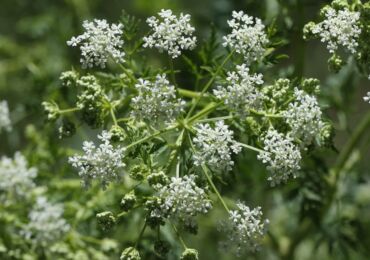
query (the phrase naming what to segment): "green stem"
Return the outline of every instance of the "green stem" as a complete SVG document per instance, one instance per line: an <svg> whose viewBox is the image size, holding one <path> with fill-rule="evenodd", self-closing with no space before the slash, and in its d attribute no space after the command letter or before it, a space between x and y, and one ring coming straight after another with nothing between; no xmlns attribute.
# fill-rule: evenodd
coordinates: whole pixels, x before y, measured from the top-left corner
<svg viewBox="0 0 370 260"><path fill-rule="evenodd" d="M177 86L176 78L174 68L174 64L172 59L169 55L169 62L171 74L171 78L174 85Z"/></svg>
<svg viewBox="0 0 370 260"><path fill-rule="evenodd" d="M218 121L223 120L232 119L235 117L231 115L227 116L218 117L210 118L198 120L198 122L202 123L207 122Z"/></svg>
<svg viewBox="0 0 370 260"><path fill-rule="evenodd" d="M208 105L202 110L192 117L188 119L188 123L191 123L200 118L206 115L211 112L218 107L222 103L215 103L213 102Z"/></svg>
<svg viewBox="0 0 370 260"><path fill-rule="evenodd" d="M131 74L131 72L126 69L122 64L119 64L120 68L123 70L126 75L127 76L134 82L136 82L137 81L135 77Z"/></svg>
<svg viewBox="0 0 370 260"><path fill-rule="evenodd" d="M114 111L112 107L110 108L110 112L114 125L118 125L118 124Z"/></svg>
<svg viewBox="0 0 370 260"><path fill-rule="evenodd" d="M185 251L187 248L187 247L182 237L175 226L172 222L170 222L172 227L174 230L176 234L180 241L180 242L182 245Z"/></svg>
<svg viewBox="0 0 370 260"><path fill-rule="evenodd" d="M168 132L172 130L177 128L178 126L178 124L171 126L164 129L160 130L155 133L151 135L141 139L137 141L132 143L125 148L128 149L129 149L141 143L145 142L149 140L166 132Z"/></svg>
<svg viewBox="0 0 370 260"><path fill-rule="evenodd" d="M167 172L168 173L170 172L173 165L173 164L177 159L178 154L183 142L185 134L185 129L183 129L177 139L175 144L176 148L171 152L168 163L166 166Z"/></svg>
<svg viewBox="0 0 370 260"><path fill-rule="evenodd" d="M65 109L57 111L60 113L58 114L62 114L74 112L81 110L82 109L78 107L74 107L74 108Z"/></svg>
<svg viewBox="0 0 370 260"><path fill-rule="evenodd" d="M187 118L189 118L198 104L201 99L204 95L205 93L212 84L220 72L227 62L232 56L234 53L234 51L231 51L228 55L219 66L216 71L211 78L204 87L201 92L200 95L195 101L189 111L186 117Z"/></svg>
<svg viewBox="0 0 370 260"><path fill-rule="evenodd" d="M284 117L280 114L271 114L258 111L251 109L250 108L250 113L256 115L267 117L272 118L282 118Z"/></svg>
<svg viewBox="0 0 370 260"><path fill-rule="evenodd" d="M245 148L250 149L248 150L252 150L260 153L262 152L266 152L264 150L257 148L253 146L248 145L243 143L238 142L238 144Z"/></svg>
<svg viewBox="0 0 370 260"><path fill-rule="evenodd" d="M143 227L140 233L138 238L137 239L135 243L134 248L138 248L137 247L140 241L141 240L146 228L147 224L146 222L145 222Z"/></svg>
<svg viewBox="0 0 370 260"><path fill-rule="evenodd" d="M202 163L201 167L206 177L208 182L217 196L224 208L227 212L228 213L229 213L229 209L227 205L223 199L217 188L213 182L212 179L208 173L208 171L207 167L203 164ZM190 136L188 132L188 136L191 148L194 154L196 151Z"/></svg>
<svg viewBox="0 0 370 260"><path fill-rule="evenodd" d="M209 183L216 194L221 203L227 212L229 213L229 209L222 197L212 180L208 172L208 170L206 166L202 164L201 167Z"/></svg>
<svg viewBox="0 0 370 260"><path fill-rule="evenodd" d="M186 89L179 88L177 89L179 94L180 95L185 97L194 98L198 98L200 97L200 93L195 91L188 90Z"/></svg>

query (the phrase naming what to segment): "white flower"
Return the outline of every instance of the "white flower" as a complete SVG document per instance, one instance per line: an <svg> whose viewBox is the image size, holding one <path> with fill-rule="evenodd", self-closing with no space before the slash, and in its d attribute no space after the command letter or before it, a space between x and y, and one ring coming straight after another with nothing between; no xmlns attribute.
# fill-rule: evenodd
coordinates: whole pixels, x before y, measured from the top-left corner
<svg viewBox="0 0 370 260"><path fill-rule="evenodd" d="M37 172L36 168L28 168L27 162L25 158L21 153L17 152L14 156L14 159L3 156L0 161L0 193L4 193L7 194L11 193L16 196L26 196L35 186L34 182L34 178L37 176Z"/></svg>
<svg viewBox="0 0 370 260"><path fill-rule="evenodd" d="M258 108L263 97L262 93L259 91L258 86L263 84L262 74L249 74L249 69L246 64L237 66L237 71L228 72L227 83L228 84L226 87L218 86L216 90L214 90L214 95L219 99L224 100L224 103L231 108L241 113L244 113L248 110L252 108Z"/></svg>
<svg viewBox="0 0 370 260"><path fill-rule="evenodd" d="M184 221L189 222L194 217L199 214L206 214L212 207L211 201L209 199L204 189L197 186L195 182L196 176L194 175L186 175L182 177L172 177L170 181L167 185L161 187L158 191L158 197L161 199L162 203L159 207L159 212L156 210L151 213L157 216L168 217L172 217Z"/></svg>
<svg viewBox="0 0 370 260"><path fill-rule="evenodd" d="M76 155L69 158L69 163L74 167L79 169L79 175L82 179L82 182L85 187L89 187L93 179L99 180L104 190L110 182L120 180L120 170L126 165L122 162L125 149L120 146L114 147L110 142L111 138L111 134L107 131L103 131L100 136L99 134L98 138L102 143L98 147L92 142L85 141L83 144L84 155Z"/></svg>
<svg viewBox="0 0 370 260"><path fill-rule="evenodd" d="M356 51L358 45L357 41L361 33L361 29L359 25L360 13L358 12L353 12L347 9L341 10L338 11L330 7L328 7L324 10L325 20L315 25L312 29L312 33L319 36L321 39L321 41L327 43L327 48L330 53L334 53L338 48L340 46L344 47L345 49L354 54Z"/></svg>
<svg viewBox="0 0 370 260"><path fill-rule="evenodd" d="M367 92L367 95L363 97L364 101L369 103L370 105L370 92Z"/></svg>
<svg viewBox="0 0 370 260"><path fill-rule="evenodd" d="M94 19L94 22L84 21L83 26L85 30L83 34L76 37L72 37L71 40L67 41L67 45L74 47L80 46L81 53L81 57L80 61L83 68L90 68L94 66L99 66L104 69L109 57L113 58L117 63L124 62L125 53L121 50L124 42L122 39L123 30L122 32L123 24L113 24L109 25L106 20L102 20Z"/></svg>
<svg viewBox="0 0 370 260"><path fill-rule="evenodd" d="M180 56L183 50L190 50L195 48L196 44L196 37L192 35L195 30L190 24L190 15L188 14L185 15L181 13L179 18L173 15L171 10L162 10L158 14L160 18L159 19L153 16L148 18L147 21L148 25L152 28L153 33L147 37L143 38L144 42L143 46L151 48L153 47L157 48L161 52L166 51L173 58Z"/></svg>
<svg viewBox="0 0 370 260"><path fill-rule="evenodd" d="M132 108L133 106L132 116L136 118L137 117L143 120L148 121L152 121L156 122L163 120L167 122L171 122L175 120L178 115L183 111L185 103L182 99L176 97L176 91L174 86L170 84L166 77L165 73L162 75L157 75L155 81L150 81L142 79L139 79L139 82L135 86L138 91L138 95L132 99Z"/></svg>
<svg viewBox="0 0 370 260"><path fill-rule="evenodd" d="M265 52L265 47L269 42L269 41L265 32L265 26L259 18L255 18L246 14L242 11L238 12L234 11L232 13L232 19L228 21L228 26L232 29L231 33L223 37L224 41L223 45L226 47L227 46L239 53L243 55L247 63L251 63L262 58Z"/></svg>
<svg viewBox="0 0 370 260"><path fill-rule="evenodd" d="M246 252L254 252L259 249L260 243L267 230L267 226L269 222L267 219L263 220L262 218L263 214L260 207L255 208L251 210L250 208L243 203L237 203L238 210L231 210L229 213L229 217L228 221L222 221L219 230L226 236L226 240L220 243L221 248L231 251L239 257L242 254Z"/></svg>
<svg viewBox="0 0 370 260"><path fill-rule="evenodd" d="M29 214L29 223L23 228L22 232L26 239L31 240L32 243L43 246L47 246L53 243L62 238L65 233L69 231L70 227L66 221L63 217L63 206L59 204L53 204L47 201L46 197L38 197L36 203L32 210Z"/></svg>
<svg viewBox="0 0 370 260"><path fill-rule="evenodd" d="M3 129L7 131L10 131L12 127L11 126L11 122L9 116L9 109L7 101L4 100L0 102L0 134L2 130Z"/></svg>
<svg viewBox="0 0 370 260"><path fill-rule="evenodd" d="M219 171L225 170L227 171L231 170L234 163L231 159L231 154L233 153L237 154L241 151L241 147L233 138L233 131L229 129L227 125L225 125L223 121L217 121L214 129L208 124L199 124L196 128L196 135L193 139L196 149L194 156L194 161L195 165L200 165L204 164L208 165L211 169Z"/></svg>
<svg viewBox="0 0 370 260"><path fill-rule="evenodd" d="M268 165L267 168L270 173L270 177L267 178L271 183L272 187L283 182L286 182L291 176L295 178L297 173L300 169L301 154L299 149L293 142L293 138L289 135L285 135L276 131L274 128L270 128L266 135L263 139L264 147L264 152L262 152L258 155L258 159L262 161L263 163Z"/></svg>
<svg viewBox="0 0 370 260"><path fill-rule="evenodd" d="M295 100L294 102L290 103L288 109L282 114L286 119L287 124L290 126L292 135L293 137L301 139L305 144L309 144L317 137L318 137L323 126L324 125L321 118L322 114L321 110L318 104L316 97L309 95L303 91L295 88L294 92Z"/></svg>

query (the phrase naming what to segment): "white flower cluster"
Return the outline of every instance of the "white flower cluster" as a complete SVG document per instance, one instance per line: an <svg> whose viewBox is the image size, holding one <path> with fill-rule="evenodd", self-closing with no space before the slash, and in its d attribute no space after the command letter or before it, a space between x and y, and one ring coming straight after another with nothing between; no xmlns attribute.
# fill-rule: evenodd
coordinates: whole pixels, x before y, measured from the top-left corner
<svg viewBox="0 0 370 260"><path fill-rule="evenodd" d="M69 225L63 217L63 206L59 204L53 204L47 201L46 197L38 197L36 203L33 208L29 215L29 223L23 228L22 232L26 239L31 240L32 243L42 246L47 246L55 242L64 236L65 233L69 231L70 227Z"/></svg>
<svg viewBox="0 0 370 260"><path fill-rule="evenodd" d="M3 129L7 131L10 131L11 129L11 122L9 116L9 109L8 104L6 100L4 100L0 102L0 134L2 130Z"/></svg>
<svg viewBox="0 0 370 260"><path fill-rule="evenodd" d="M25 158L21 153L17 152L14 156L14 159L3 156L0 161L0 192L3 192L7 194L11 193L16 196L20 196L22 197L27 195L31 189L35 187L34 179L37 175L37 170L34 168L28 168L27 162Z"/></svg>
<svg viewBox="0 0 370 260"><path fill-rule="evenodd" d="M89 187L93 179L99 180L103 188L106 188L110 182L119 180L120 176L120 170L126 165L122 162L125 149L120 146L114 147L111 143L111 133L104 131L97 137L102 143L97 147L93 142L85 141L83 144L84 155L76 155L69 158L69 163L74 167L79 169L79 175L82 179L82 182L85 187Z"/></svg>
<svg viewBox="0 0 370 260"><path fill-rule="evenodd" d="M341 10L338 11L330 7L327 7L324 12L325 20L315 25L312 29L312 33L319 36L322 42L327 42L327 48L330 53L334 53L338 49L339 45L343 47L353 54L355 53L358 45L357 41L361 32L361 29L359 25L360 13L358 12L353 12L347 9Z"/></svg>
<svg viewBox="0 0 370 260"><path fill-rule="evenodd" d="M153 33L147 37L143 38L144 42L143 46L151 48L153 47L157 48L161 52L166 51L173 58L180 56L183 50L190 50L195 48L196 44L196 38L193 34L195 28L190 25L190 15L188 14L185 15L181 13L179 18L174 15L171 10L162 10L158 14L160 18L159 19L153 16L148 18L147 21L148 25L152 28Z"/></svg>
<svg viewBox="0 0 370 260"><path fill-rule="evenodd" d="M170 217L181 220L186 221L191 221L192 218L199 214L206 214L212 207L211 201L209 199L204 189L197 186L195 182L196 176L194 175L186 175L182 177L172 177L170 181L167 185L161 187L158 191L158 196L162 202L158 211L154 211L151 213L157 216L166 217Z"/></svg>
<svg viewBox="0 0 370 260"><path fill-rule="evenodd" d="M99 66L104 69L109 57L113 58L117 63L124 62L125 53L121 49L123 45L122 35L123 33L122 29L124 25L120 24L108 24L106 20L94 19L94 22L84 21L83 26L85 30L83 34L76 37L72 37L71 40L67 41L67 45L74 47L80 46L81 53L81 57L80 61L83 68L90 68L94 66Z"/></svg>
<svg viewBox="0 0 370 260"><path fill-rule="evenodd" d="M298 138L302 140L304 144L309 144L319 135L321 130L323 126L322 118L322 112L318 104L316 97L309 95L302 90L295 88L294 93L295 101L289 104L289 108L283 114L287 122L291 129L292 137Z"/></svg>
<svg viewBox="0 0 370 260"><path fill-rule="evenodd" d="M193 139L196 149L194 156L194 162L197 166L204 164L208 165L211 169L221 171L219 170L224 170L228 171L231 170L234 163L231 159L231 154L233 153L237 154L241 151L241 147L233 138L233 131L229 129L227 125L222 121L217 121L214 129L208 124L199 124L196 128L196 135Z"/></svg>
<svg viewBox="0 0 370 260"><path fill-rule="evenodd" d="M364 101L369 103L370 105L370 92L367 92L367 95L363 97Z"/></svg>
<svg viewBox="0 0 370 260"><path fill-rule="evenodd" d="M167 122L171 122L183 111L185 103L182 99L176 97L176 90L174 86L170 84L166 77L165 73L162 75L157 75L155 81L150 81L142 79L139 79L139 82L135 86L138 91L138 95L132 99L132 105L133 109L132 114L133 117L137 117L143 120L150 121L156 121L163 120Z"/></svg>
<svg viewBox="0 0 370 260"><path fill-rule="evenodd" d="M224 37L224 47L228 46L244 56L246 62L251 63L262 58L265 52L265 47L269 42L269 41L265 32L265 26L260 19L255 17L249 16L242 11L237 12L233 10L232 15L233 19L228 20L228 24L232 31L232 32Z"/></svg>
<svg viewBox="0 0 370 260"><path fill-rule="evenodd" d="M216 90L214 90L214 95L219 99L224 100L224 103L231 108L241 113L245 113L252 108L258 108L260 102L263 98L263 94L259 90L257 86L263 84L262 74L255 74L251 75L249 72L249 69L246 64L242 64L237 66L236 71L228 72L227 83L228 84L226 87L218 86Z"/></svg>
<svg viewBox="0 0 370 260"><path fill-rule="evenodd" d="M296 174L300 169L301 154L299 148L293 143L293 139L291 136L282 134L278 132L274 129L270 128L266 135L263 139L264 147L264 151L257 156L259 160L268 165L267 168L270 173L270 177L268 179L271 183L272 186L274 186L287 181L291 176L295 178L297 176Z"/></svg>
<svg viewBox="0 0 370 260"><path fill-rule="evenodd" d="M263 220L262 218L263 214L260 207L255 208L251 209L243 203L237 203L238 210L231 210L229 213L229 217L228 221L223 221L218 229L226 235L226 240L220 243L221 248L231 251L239 257L246 252L254 252L259 249L260 243L267 230L267 226L269 222L267 219Z"/></svg>

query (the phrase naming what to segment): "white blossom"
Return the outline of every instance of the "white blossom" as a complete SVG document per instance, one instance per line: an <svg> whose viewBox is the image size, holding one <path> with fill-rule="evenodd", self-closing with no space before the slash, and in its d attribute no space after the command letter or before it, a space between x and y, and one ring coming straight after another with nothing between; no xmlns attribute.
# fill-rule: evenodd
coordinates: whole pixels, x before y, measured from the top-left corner
<svg viewBox="0 0 370 260"><path fill-rule="evenodd" d="M232 29L231 33L223 37L224 41L223 45L226 47L227 46L239 53L243 55L247 63L251 63L262 58L265 52L266 45L270 42L269 41L265 32L265 26L260 19L255 17L249 16L242 11L237 12L233 10L232 15L232 19L228 21L228 26Z"/></svg>
<svg viewBox="0 0 370 260"><path fill-rule="evenodd" d="M132 99L132 117L139 118L145 121L152 121L157 122L163 120L167 122L171 122L175 120L178 115L183 112L185 103L182 99L176 97L176 90L174 86L170 84L166 77L165 73L162 75L157 75L155 81L151 81L142 79L139 79L139 81L135 86L138 91L138 95Z"/></svg>
<svg viewBox="0 0 370 260"><path fill-rule="evenodd" d="M212 207L211 201L209 199L204 189L197 186L195 182L196 176L194 175L186 175L182 177L171 177L169 184L163 186L159 188L158 192L158 196L162 202L158 210L152 211L151 215L152 214L163 217L170 217L184 221L189 222L194 217L199 214L206 214Z"/></svg>
<svg viewBox="0 0 370 260"><path fill-rule="evenodd" d="M91 68L95 65L105 68L107 62L110 57L118 63L124 62L124 58L125 54L122 49L123 43L122 37L123 31L122 32L123 24L108 24L106 20L93 19L95 21L84 21L83 26L86 32L76 37L72 37L71 40L67 41L67 45L74 47L80 46L81 56L80 62L81 62L83 68Z"/></svg>
<svg viewBox="0 0 370 260"><path fill-rule="evenodd" d="M214 129L208 124L200 124L196 126L196 136L192 139L195 145L196 151L194 155L194 161L195 165L200 165L204 164L208 165L211 169L221 171L219 170L224 170L228 171L231 170L234 163L231 158L232 153L238 154L241 150L241 146L233 138L233 131L229 129L227 125L225 125L223 121L217 121Z"/></svg>
<svg viewBox="0 0 370 260"><path fill-rule="evenodd" d="M43 246L47 246L55 242L63 237L65 233L69 231L70 227L69 225L63 217L63 206L60 204L53 204L47 201L46 197L38 197L36 203L33 208L29 214L29 223L23 228L22 233L26 239L31 240L32 243Z"/></svg>
<svg viewBox="0 0 370 260"><path fill-rule="evenodd" d="M125 165L122 161L123 160L125 148L120 146L114 147L111 143L111 134L104 130L97 138L102 142L98 146L88 140L83 143L83 147L84 155L76 155L69 158L69 162L73 167L78 168L80 177L82 178L82 182L85 187L89 187L93 179L97 179L101 184L104 189L111 182L120 180L120 172Z"/></svg>
<svg viewBox="0 0 370 260"><path fill-rule="evenodd" d="M334 8L328 7L324 9L325 19L321 22L317 24L312 28L312 34L317 35L321 38L321 41L327 44L327 48L330 53L334 53L340 46L344 47L345 49L354 54L356 51L358 44L358 38L361 33L361 29L359 25L360 13L351 11L347 9L337 11Z"/></svg>
<svg viewBox="0 0 370 260"><path fill-rule="evenodd" d="M364 101L369 103L370 105L370 92L367 92L366 96L363 97Z"/></svg>
<svg viewBox="0 0 370 260"><path fill-rule="evenodd" d="M292 135L293 137L301 139L305 144L309 144L317 137L318 137L323 126L324 125L321 118L322 116L322 112L318 104L317 100L315 96L309 95L302 90L295 88L294 93L295 101L289 104L287 111L283 112L283 116L284 116L288 125L290 126Z"/></svg>
<svg viewBox="0 0 370 260"><path fill-rule="evenodd" d="M251 209L243 203L239 202L236 210L230 210L229 215L228 221L222 221L219 229L226 238L226 240L220 243L221 248L225 250L230 251L240 257L243 253L248 252L254 252L258 250L260 246L261 241L266 233L269 222L267 219L262 219L263 214L260 207L255 208Z"/></svg>
<svg viewBox="0 0 370 260"><path fill-rule="evenodd" d="M0 101L0 134L3 129L7 131L10 131L12 127L11 126L11 121L9 115L9 109L8 104L6 100L2 100L4 101Z"/></svg>
<svg viewBox="0 0 370 260"><path fill-rule="evenodd" d="M252 108L258 108L263 97L262 93L259 91L258 86L263 84L263 78L262 74L250 74L249 69L246 64L242 64L237 66L236 71L228 72L227 82L227 86L218 86L216 90L214 90L214 95L219 99L224 100L224 103L231 108L241 113L244 113L248 110Z"/></svg>
<svg viewBox="0 0 370 260"><path fill-rule="evenodd" d="M262 161L265 164L267 164L267 169L270 173L270 177L268 179L272 186L285 182L291 177L295 178L300 168L301 154L299 149L293 142L293 138L289 134L285 135L276 131L275 129L271 128L267 131L266 135L263 139L264 149L265 150L258 155L258 159Z"/></svg>
<svg viewBox="0 0 370 260"><path fill-rule="evenodd" d="M35 186L34 179L37 175L37 171L34 167L29 168L26 159L20 152L16 152L13 159L5 156L2 157L0 161L0 193L8 194L11 193L16 196L21 197L26 196Z"/></svg>
<svg viewBox="0 0 370 260"><path fill-rule="evenodd" d="M143 38L144 42L143 46L151 48L155 47L161 52L165 51L173 58L180 56L183 50L190 50L195 48L196 44L196 38L193 34L195 30L190 24L190 15L181 13L179 18L173 14L171 10L162 10L158 14L159 18L153 16L148 18L147 21L148 24L151 28L153 33L148 36Z"/></svg>

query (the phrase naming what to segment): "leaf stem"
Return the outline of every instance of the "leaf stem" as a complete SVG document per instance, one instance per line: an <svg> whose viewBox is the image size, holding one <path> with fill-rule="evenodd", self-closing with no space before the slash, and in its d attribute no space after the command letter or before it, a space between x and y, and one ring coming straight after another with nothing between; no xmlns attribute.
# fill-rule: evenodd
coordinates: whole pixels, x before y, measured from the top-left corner
<svg viewBox="0 0 370 260"><path fill-rule="evenodd" d="M218 67L216 71L204 87L201 92L200 95L195 101L189 111L186 117L187 118L189 118L198 104L201 99L204 95L205 93L212 84L220 72L227 62L232 56L234 53L234 51L231 51L226 57L223 61Z"/></svg>
<svg viewBox="0 0 370 260"><path fill-rule="evenodd" d="M168 132L172 130L177 128L180 125L176 124L175 125L168 127L158 131L153 134L143 138L139 140L132 143L125 148L128 149L129 149L137 145L147 141L166 132Z"/></svg>

